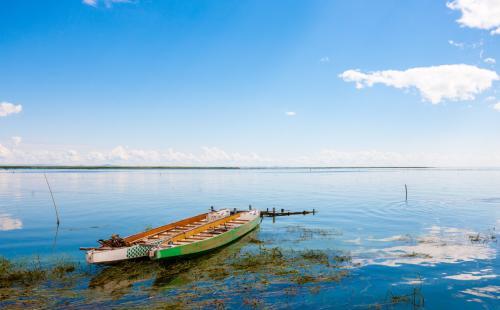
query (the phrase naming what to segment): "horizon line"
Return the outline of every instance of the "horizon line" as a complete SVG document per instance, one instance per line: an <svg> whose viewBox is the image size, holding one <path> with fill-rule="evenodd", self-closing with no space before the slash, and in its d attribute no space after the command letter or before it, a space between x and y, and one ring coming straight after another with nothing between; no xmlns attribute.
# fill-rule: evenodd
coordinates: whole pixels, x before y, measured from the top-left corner
<svg viewBox="0 0 500 310"><path fill-rule="evenodd" d="M225 169L226 170L240 170L263 169L421 169L444 168L472 168L470 167L445 167L423 166L178 166L132 165L0 165L0 170L14 170L31 169L35 170L50 169L86 170L119 170L117 169L151 170L155 169L162 170L190 169L209 170ZM486 167L474 167L477 168L488 168Z"/></svg>

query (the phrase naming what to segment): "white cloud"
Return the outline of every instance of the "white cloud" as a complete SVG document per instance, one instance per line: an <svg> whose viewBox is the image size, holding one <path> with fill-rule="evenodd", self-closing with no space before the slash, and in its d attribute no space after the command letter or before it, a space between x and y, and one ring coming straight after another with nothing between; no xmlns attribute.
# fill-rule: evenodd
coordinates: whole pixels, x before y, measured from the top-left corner
<svg viewBox="0 0 500 310"><path fill-rule="evenodd" d="M444 100L458 101L459 100L470 100L474 99L476 95L488 89L492 86L492 82L499 79L498 74L494 71L479 68L475 66L463 64L456 64L454 65L445 65L426 67L411 68L405 71L391 70L379 71L364 73L358 70L347 70L338 76L347 82L355 82L358 89L366 87L370 87L378 83L401 89L416 88L424 99L434 104L438 104Z"/></svg>
<svg viewBox="0 0 500 310"><path fill-rule="evenodd" d="M100 4L98 3L104 3L104 5L108 8L112 7L113 4L118 3L132 3L132 0L82 0L82 2L83 4L91 6L96 7Z"/></svg>
<svg viewBox="0 0 500 310"><path fill-rule="evenodd" d="M494 105L493 106L493 107L495 110L500 112L500 101L498 102Z"/></svg>
<svg viewBox="0 0 500 310"><path fill-rule="evenodd" d="M453 10L460 10L462 15L457 21L461 26L478 29L489 30L492 35L496 34L500 34L500 1L496 0L454 0L447 3L447 7Z"/></svg>
<svg viewBox="0 0 500 310"><path fill-rule="evenodd" d="M115 148L110 152L110 159L115 160L125 160L125 161L129 159L129 154L127 150L122 146L119 146Z"/></svg>
<svg viewBox="0 0 500 310"><path fill-rule="evenodd" d="M9 157L11 155L11 151L6 147L1 144L0 145L0 159Z"/></svg>
<svg viewBox="0 0 500 310"><path fill-rule="evenodd" d="M74 150L69 150L67 153L67 158L72 162L77 162L81 161L81 158L78 152Z"/></svg>
<svg viewBox="0 0 500 310"><path fill-rule="evenodd" d="M483 39L480 40L476 42L468 43L463 42L459 42L452 40L448 40L448 43L453 46L463 49L465 48L476 49L481 47L484 46L484 42ZM482 51L481 52L482 54Z"/></svg>
<svg viewBox="0 0 500 310"><path fill-rule="evenodd" d="M336 166L340 167L355 166L442 166L447 167L472 166L500 166L500 152L482 153L457 153L447 154L423 152L419 153L403 153L374 150L349 151L325 150L306 155L293 155L282 157L269 157L253 152L244 153L227 151L220 148L207 146L200 148L200 151L192 153L179 151L169 148L165 150L152 150L136 149L123 146L118 146L108 150L40 149L39 147L24 143L16 147L9 148L0 144L0 165L47 165L128 165L149 166L153 165L162 166L286 166L294 167L302 166Z"/></svg>
<svg viewBox="0 0 500 310"><path fill-rule="evenodd" d="M81 2L87 5L94 6L94 7L97 6L97 0L84 0Z"/></svg>
<svg viewBox="0 0 500 310"><path fill-rule="evenodd" d="M0 152L0 163L37 164L66 164L99 165L113 164L120 165L169 165L180 166L189 165L196 166L211 165L215 166L222 165L262 165L271 161L253 152L246 154L236 152L231 153L216 147L202 147L200 153L196 154L181 152L170 149L164 151L133 149L122 146L118 146L108 151L101 151L79 152L74 150L64 151L38 151L6 150L2 160Z"/></svg>
<svg viewBox="0 0 500 310"><path fill-rule="evenodd" d="M488 57L489 58L485 58L483 61L488 64L496 64L496 60L494 58Z"/></svg>
<svg viewBox="0 0 500 310"><path fill-rule="evenodd" d="M287 111L289 112L285 112L285 115L290 116L296 116L297 113L292 111Z"/></svg>
<svg viewBox="0 0 500 310"><path fill-rule="evenodd" d="M324 56L326 57L322 57L320 60L320 63L328 63L330 62L330 58L328 56Z"/></svg>
<svg viewBox="0 0 500 310"><path fill-rule="evenodd" d="M12 114L20 113L22 111L22 107L21 105L17 105L7 102L1 102L0 105L0 117L4 117L9 115Z"/></svg>
<svg viewBox="0 0 500 310"><path fill-rule="evenodd" d="M12 142L14 146L18 146L22 141L22 137L16 136L12 136L14 137L11 137Z"/></svg>
<svg viewBox="0 0 500 310"><path fill-rule="evenodd" d="M465 47L465 44L460 42L457 42L452 40L448 40L448 42L451 46L452 45L456 47L463 48Z"/></svg>
<svg viewBox="0 0 500 310"><path fill-rule="evenodd" d="M106 158L104 154L100 152L92 151L87 156L87 160L90 162L103 162L107 159Z"/></svg>

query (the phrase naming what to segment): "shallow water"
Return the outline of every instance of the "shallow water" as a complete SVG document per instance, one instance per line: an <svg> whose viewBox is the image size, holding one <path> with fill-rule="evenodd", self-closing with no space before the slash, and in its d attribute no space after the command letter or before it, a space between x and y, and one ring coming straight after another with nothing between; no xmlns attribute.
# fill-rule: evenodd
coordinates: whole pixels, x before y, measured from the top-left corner
<svg viewBox="0 0 500 310"><path fill-rule="evenodd" d="M223 284L230 289L243 285L238 276L211 277L210 281L197 279L192 273L179 275L167 281L146 261L136 266L148 271L126 285L129 289L119 294L87 292L93 279L103 277L107 281L105 268L89 268L89 275L78 280L71 288L78 296L60 298L66 304L81 306L88 304L132 306L138 304L155 306L177 294L191 294L202 300L208 295L221 301L228 308L251 307L299 307L305 305L324 308L362 308L387 304L391 296L408 294L417 288L425 300L425 308L495 309L500 307L500 273L498 236L497 231L500 227L500 170L489 169L243 169L239 170L32 170L0 171L0 255L12 260L21 260L39 256L42 262L49 262L56 257L81 262L85 270L83 253L77 249L81 246L95 246L96 240L118 233L125 235L206 211L212 206L216 208L271 208L295 210L316 209L317 215L281 217L275 220L266 218L252 237L264 242L265 247L278 247L285 251L322 250L352 257L351 264L343 267L350 274L337 281L316 281L312 283L271 283L220 296L208 288ZM247 238L209 257L219 263L225 252L235 248L237 256L256 248ZM61 224L57 230L54 210L43 174L47 174L59 209ZM404 309L414 307L410 302L389 305ZM404 184L408 184L408 201L405 202ZM214 303L201 307L216 307Z"/></svg>

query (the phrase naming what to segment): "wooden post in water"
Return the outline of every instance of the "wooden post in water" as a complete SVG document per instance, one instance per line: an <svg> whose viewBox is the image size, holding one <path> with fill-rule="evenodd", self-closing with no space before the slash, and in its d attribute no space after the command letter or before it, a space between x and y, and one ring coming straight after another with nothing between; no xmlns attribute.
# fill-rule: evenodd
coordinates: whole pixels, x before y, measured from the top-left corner
<svg viewBox="0 0 500 310"><path fill-rule="evenodd" d="M407 184L405 184L405 201L409 200L408 199L408 193Z"/></svg>
<svg viewBox="0 0 500 310"><path fill-rule="evenodd" d="M252 206L250 204L249 206L249 210L252 210Z"/></svg>
<svg viewBox="0 0 500 310"><path fill-rule="evenodd" d="M60 223L58 211L53 194L49 183L45 173L44 172L44 176L49 189L54 207L56 215L57 225L59 226Z"/></svg>

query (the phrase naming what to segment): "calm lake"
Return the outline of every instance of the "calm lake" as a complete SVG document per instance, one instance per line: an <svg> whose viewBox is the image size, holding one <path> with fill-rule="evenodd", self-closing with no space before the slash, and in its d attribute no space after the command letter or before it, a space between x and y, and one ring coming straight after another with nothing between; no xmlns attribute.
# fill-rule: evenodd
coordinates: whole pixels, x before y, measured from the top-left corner
<svg viewBox="0 0 500 310"><path fill-rule="evenodd" d="M12 261L39 260L43 266L62 259L78 263L78 275L61 282L48 281L36 289L22 287L23 294L0 294L0 306L20 306L19 299L24 299L33 307L66 306L80 308L103 306L205 308L338 308L443 309L500 309L500 268L498 234L500 227L500 169L349 169L134 170L0 170L0 255ZM96 240L108 238L114 232L123 236L207 211L210 207L247 209L249 205L257 209L318 210L316 215L264 218L258 229L239 241L209 255L191 261L162 264L145 261L109 267L87 266L79 247L97 245ZM55 213L43 173L50 182L59 211L61 223L57 229ZM405 183L408 187L408 200L405 202Z"/></svg>

